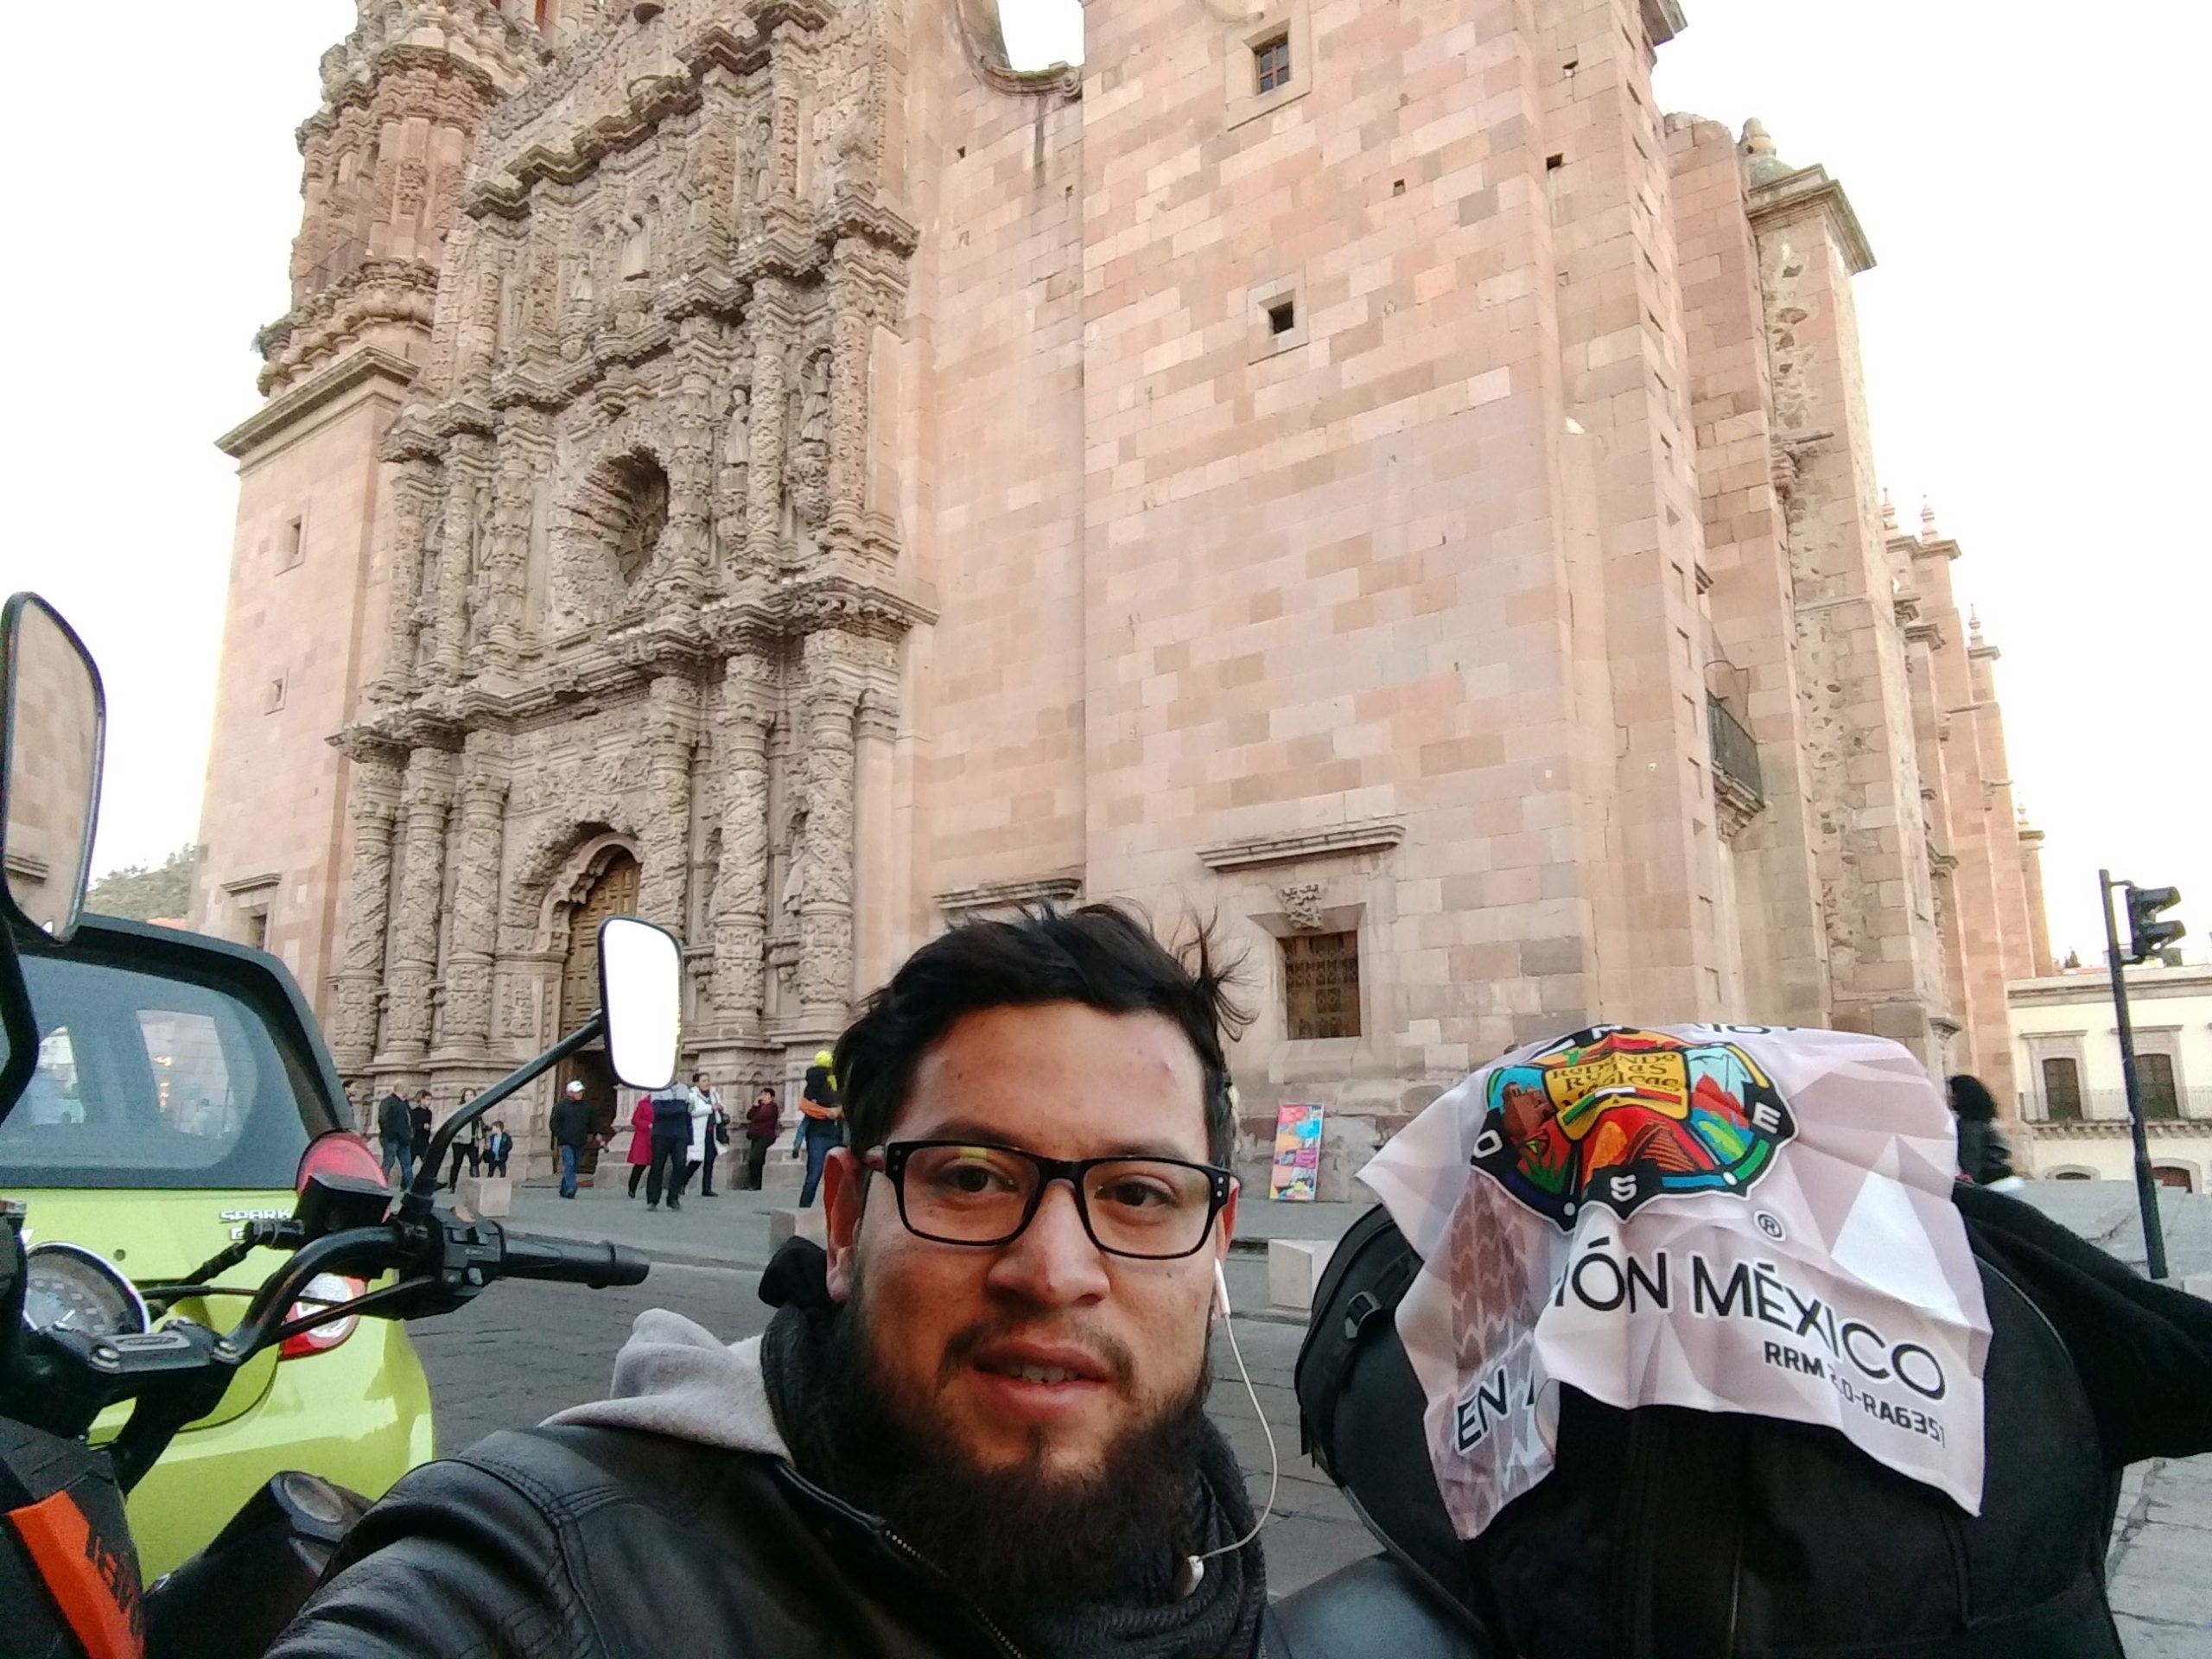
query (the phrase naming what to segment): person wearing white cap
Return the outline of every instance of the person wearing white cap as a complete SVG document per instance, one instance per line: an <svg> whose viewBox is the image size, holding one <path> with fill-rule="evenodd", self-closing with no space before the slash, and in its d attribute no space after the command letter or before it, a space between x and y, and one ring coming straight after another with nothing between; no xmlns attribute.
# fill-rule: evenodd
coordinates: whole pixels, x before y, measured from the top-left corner
<svg viewBox="0 0 2212 1659"><path fill-rule="evenodd" d="M576 1196L578 1162L592 1128L592 1114L585 1098L584 1084L579 1080L571 1080L552 1111L550 1129L557 1151L560 1171L560 1197L571 1200Z"/></svg>

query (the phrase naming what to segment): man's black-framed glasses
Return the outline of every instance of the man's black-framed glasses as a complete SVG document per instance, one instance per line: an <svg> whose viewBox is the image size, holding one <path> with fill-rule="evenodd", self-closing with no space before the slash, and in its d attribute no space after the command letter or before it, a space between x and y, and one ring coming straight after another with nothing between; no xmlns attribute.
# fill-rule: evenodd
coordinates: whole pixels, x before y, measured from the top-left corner
<svg viewBox="0 0 2212 1659"><path fill-rule="evenodd" d="M1230 1172L1214 1166L1160 1157L1124 1156L1062 1160L1004 1146L951 1140L891 1142L866 1153L864 1164L886 1174L896 1195L902 1224L915 1236L934 1243L983 1247L1006 1245L1032 1224L1050 1182L1065 1179L1075 1194L1077 1211L1092 1243L1106 1254L1143 1260L1185 1258L1201 1249L1234 1186Z"/></svg>

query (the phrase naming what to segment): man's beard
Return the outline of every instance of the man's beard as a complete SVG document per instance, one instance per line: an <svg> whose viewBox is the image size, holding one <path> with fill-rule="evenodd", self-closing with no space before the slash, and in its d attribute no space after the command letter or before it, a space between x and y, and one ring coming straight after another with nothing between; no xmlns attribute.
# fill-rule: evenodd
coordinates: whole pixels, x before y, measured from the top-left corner
<svg viewBox="0 0 2212 1659"><path fill-rule="evenodd" d="M865 1294L856 1281L850 1300L836 1318L825 1355L823 1409L840 1468L859 1489L849 1495L874 1507L899 1536L950 1576L986 1611L1019 1628L1038 1614L1101 1601L1150 1601L1167 1599L1174 1564L1192 1548L1202 1508L1200 1458L1210 1428L1204 1408L1211 1376L1203 1363L1189 1390L1116 1437L1088 1476L1051 1472L1044 1431L1033 1429L1025 1459L995 1470L977 1467L933 1397L919 1401L887 1374L868 1338ZM948 1344L946 1371L963 1363L958 1357L1004 1332L995 1323L962 1331ZM1115 1369L1126 1381L1126 1354Z"/></svg>

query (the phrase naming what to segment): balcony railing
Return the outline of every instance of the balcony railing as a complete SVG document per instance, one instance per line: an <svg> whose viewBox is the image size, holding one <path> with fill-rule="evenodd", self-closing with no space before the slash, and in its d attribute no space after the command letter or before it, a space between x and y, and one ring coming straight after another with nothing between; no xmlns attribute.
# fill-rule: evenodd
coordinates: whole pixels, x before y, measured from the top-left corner
<svg viewBox="0 0 2212 1659"><path fill-rule="evenodd" d="M1757 742L1719 699L1707 697L1707 710L1713 769L1763 805L1764 791Z"/></svg>
<svg viewBox="0 0 2212 1659"><path fill-rule="evenodd" d="M2077 1108L2067 1109L2073 1103L2029 1095L2022 1103L2023 1116L2031 1122L2060 1125L2076 1123L2110 1124L2124 1128L2127 1117L2125 1091L2115 1088L2081 1090ZM2212 1087L2186 1087L2173 1090L2149 1090L2144 1095L2146 1122L2200 1121L2212 1128Z"/></svg>

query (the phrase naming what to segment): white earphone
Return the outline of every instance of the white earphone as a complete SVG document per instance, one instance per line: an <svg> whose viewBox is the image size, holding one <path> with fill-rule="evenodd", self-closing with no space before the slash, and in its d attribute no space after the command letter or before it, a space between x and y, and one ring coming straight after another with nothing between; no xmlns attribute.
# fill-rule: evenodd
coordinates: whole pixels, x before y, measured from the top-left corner
<svg viewBox="0 0 2212 1659"><path fill-rule="evenodd" d="M1238 1346L1233 1326L1230 1296L1221 1261L1217 1257L1213 1265L1217 1301L1222 1313L1222 1325L1264 1437L1270 1461L1270 1483L1268 1501L1249 1532L1231 1544L1185 1558L1182 1573L1178 1575L1177 1593L1179 1598L1190 1596L1204 1580L1205 1561L1216 1556L1238 1552L1255 1539L1270 1517L1279 1491L1280 1463L1275 1441Z"/></svg>

